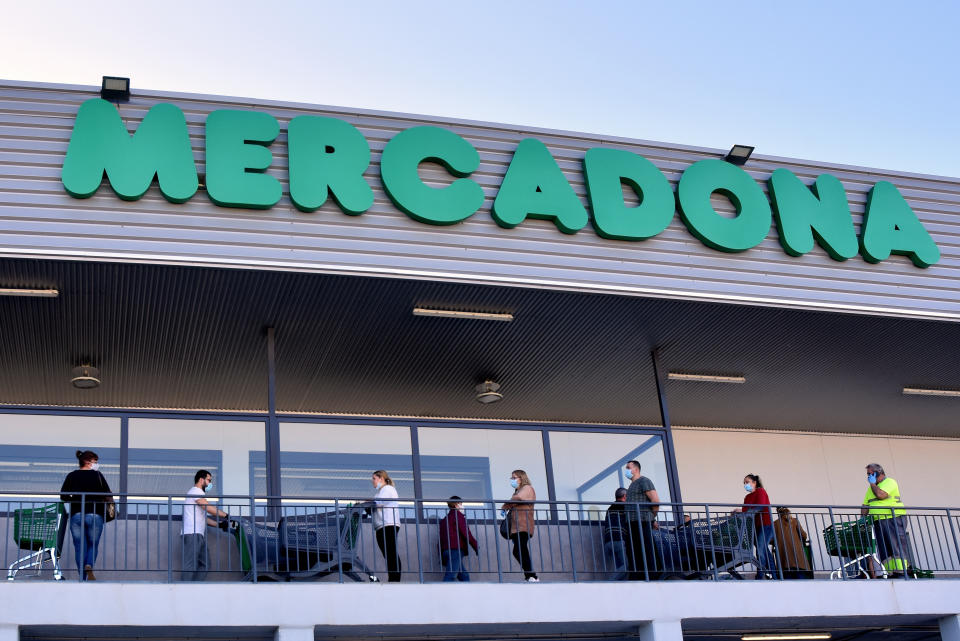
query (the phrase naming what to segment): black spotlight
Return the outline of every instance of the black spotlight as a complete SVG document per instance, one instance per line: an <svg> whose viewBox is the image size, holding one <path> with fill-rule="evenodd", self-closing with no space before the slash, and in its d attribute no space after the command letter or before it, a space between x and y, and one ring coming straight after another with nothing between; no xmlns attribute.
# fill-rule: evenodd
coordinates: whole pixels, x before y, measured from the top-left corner
<svg viewBox="0 0 960 641"><path fill-rule="evenodd" d="M754 151L754 147L743 145L734 145L724 158L724 160L734 165L743 166Z"/></svg>
<svg viewBox="0 0 960 641"><path fill-rule="evenodd" d="M102 76L101 98L113 102L128 101L130 97L130 79L122 77Z"/></svg>

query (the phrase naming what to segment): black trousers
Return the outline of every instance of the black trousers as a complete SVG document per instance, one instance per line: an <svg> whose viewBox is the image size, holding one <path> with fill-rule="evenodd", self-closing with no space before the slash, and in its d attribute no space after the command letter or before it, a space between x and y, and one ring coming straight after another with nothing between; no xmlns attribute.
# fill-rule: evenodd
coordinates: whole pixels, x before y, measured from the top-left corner
<svg viewBox="0 0 960 641"><path fill-rule="evenodd" d="M512 554L523 570L525 579L538 577L536 573L532 571L532 560L529 549L529 544L530 534L526 532L521 531L510 534L510 539L513 543L513 549Z"/></svg>
<svg viewBox="0 0 960 641"><path fill-rule="evenodd" d="M628 580L637 580L654 579L658 578L657 571L655 544L653 539L652 522L638 521L631 521L629 528L629 543L627 547L629 553L628 566Z"/></svg>
<svg viewBox="0 0 960 641"><path fill-rule="evenodd" d="M402 565L398 554L397 545L398 526L385 526L376 530L376 539L380 550L385 558L388 572L388 582L401 582Z"/></svg>

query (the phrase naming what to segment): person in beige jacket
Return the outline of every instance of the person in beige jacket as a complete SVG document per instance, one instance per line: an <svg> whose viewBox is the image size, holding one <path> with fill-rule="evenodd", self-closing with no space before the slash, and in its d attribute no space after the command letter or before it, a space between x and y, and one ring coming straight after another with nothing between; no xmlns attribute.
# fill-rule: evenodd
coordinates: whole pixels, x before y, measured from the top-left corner
<svg viewBox="0 0 960 641"><path fill-rule="evenodd" d="M515 491L509 501L502 506L502 510L508 511L510 539L513 543L513 555L520 565L524 573L524 579L528 582L539 582L537 575L532 569L532 560L529 548L529 541L535 530L535 509L536 493L525 471L521 470L514 470L511 475L510 482Z"/></svg>

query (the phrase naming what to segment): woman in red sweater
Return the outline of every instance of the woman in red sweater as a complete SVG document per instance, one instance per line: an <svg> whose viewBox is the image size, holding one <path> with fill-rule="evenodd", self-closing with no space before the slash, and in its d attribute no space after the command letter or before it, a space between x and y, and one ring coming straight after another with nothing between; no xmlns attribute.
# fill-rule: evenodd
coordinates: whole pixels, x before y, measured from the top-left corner
<svg viewBox="0 0 960 641"><path fill-rule="evenodd" d="M755 513L754 523L755 539L758 560L760 564L755 579L764 579L776 572L774 558L770 546L774 538L774 528L770 511L770 499L758 475L749 474L744 477L744 488L747 493L742 511L746 513Z"/></svg>

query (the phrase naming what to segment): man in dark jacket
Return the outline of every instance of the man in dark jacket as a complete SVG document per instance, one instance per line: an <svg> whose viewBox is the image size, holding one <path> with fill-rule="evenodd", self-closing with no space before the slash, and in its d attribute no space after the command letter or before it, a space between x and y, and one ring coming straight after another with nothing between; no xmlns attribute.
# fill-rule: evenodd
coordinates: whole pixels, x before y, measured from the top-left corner
<svg viewBox="0 0 960 641"><path fill-rule="evenodd" d="M478 554L478 544L467 525L466 519L462 512L464 506L459 496L451 496L447 504L450 512L439 522L441 559L445 568L444 581L469 581L469 575L465 568L463 559L469 552L468 545L473 548L474 552Z"/></svg>
<svg viewBox="0 0 960 641"><path fill-rule="evenodd" d="M611 571L611 580L621 580L626 576L627 562L627 554L626 545L629 526L625 510L627 490L621 487L615 491L615 503L609 507L604 518L602 535L605 553L605 558L609 565L607 569Z"/></svg>

